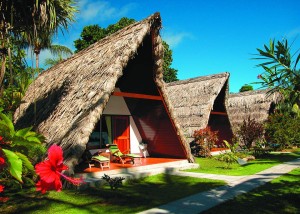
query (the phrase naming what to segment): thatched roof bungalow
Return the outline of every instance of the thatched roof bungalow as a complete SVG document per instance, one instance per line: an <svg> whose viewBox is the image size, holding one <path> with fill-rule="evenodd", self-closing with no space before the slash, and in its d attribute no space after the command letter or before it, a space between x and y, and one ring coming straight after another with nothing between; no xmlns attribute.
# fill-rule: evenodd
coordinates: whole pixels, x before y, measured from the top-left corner
<svg viewBox="0 0 300 214"><path fill-rule="evenodd" d="M266 121L270 113L274 111L275 105L281 99L278 93L271 94L266 90L252 90L254 91L249 91L231 94L229 95L228 104L228 114L230 122L232 126L233 131L236 135L237 128L243 123L243 121L249 118L254 119L258 122L262 122Z"/></svg>
<svg viewBox="0 0 300 214"><path fill-rule="evenodd" d="M173 105L176 118L182 128L188 142L192 142L194 131L210 126L212 130L219 131L219 147L224 139L230 140L232 136L232 132L228 118L227 113L228 85L229 73L226 72L218 74L200 77L168 83L167 86L167 93L170 100Z"/></svg>
<svg viewBox="0 0 300 214"><path fill-rule="evenodd" d="M43 134L48 145L57 144L64 149L65 162L71 170L77 164L86 148L104 148L106 143L117 143L122 150L130 149L131 153L139 153L138 144L142 141L148 143L148 151L151 156L184 158L193 161L189 146L185 141L182 133L176 122L166 96L163 80L163 71L162 67L163 47L159 31L161 27L161 19L158 12L143 20L135 23L99 41L59 64L45 71L32 83L23 99L24 103L16 110L15 117L17 127L25 127L33 125L35 130ZM34 112L35 104L36 102L36 115Z"/></svg>

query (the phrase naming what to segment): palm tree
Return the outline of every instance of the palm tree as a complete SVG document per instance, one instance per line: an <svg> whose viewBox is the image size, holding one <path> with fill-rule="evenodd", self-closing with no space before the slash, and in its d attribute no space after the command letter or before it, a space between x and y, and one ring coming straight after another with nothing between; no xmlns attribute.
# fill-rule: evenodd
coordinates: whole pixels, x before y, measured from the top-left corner
<svg viewBox="0 0 300 214"><path fill-rule="evenodd" d="M0 76L0 83L2 83L5 72L5 67L7 52L7 48L9 44L9 38L12 34L17 37L21 37L25 35L28 44L33 47L34 52L36 55L36 66L38 69L38 57L41 49L45 48L50 45L50 35L53 35L57 33L59 28L60 30L67 29L69 24L74 21L74 15L77 11L76 5L74 0L29 0L25 1L9 0L1 0L0 5L0 38L1 46L0 51L2 62Z"/></svg>
<svg viewBox="0 0 300 214"><path fill-rule="evenodd" d="M74 15L77 10L74 4L75 4L74 0L50 0L46 1L40 1L39 4L35 4L33 9L33 29L30 29L24 33L27 34L28 43L33 46L33 49L36 56L36 68L39 69L39 55L41 50L49 48L51 45L51 37L57 33L59 29L64 30L62 29L67 29L69 24L74 21Z"/></svg>
<svg viewBox="0 0 300 214"><path fill-rule="evenodd" d="M57 64L63 60L65 56L66 57L70 57L73 53L72 50L65 46L59 45L51 45L49 49L52 55L53 55L57 58L46 58L43 65L51 67Z"/></svg>

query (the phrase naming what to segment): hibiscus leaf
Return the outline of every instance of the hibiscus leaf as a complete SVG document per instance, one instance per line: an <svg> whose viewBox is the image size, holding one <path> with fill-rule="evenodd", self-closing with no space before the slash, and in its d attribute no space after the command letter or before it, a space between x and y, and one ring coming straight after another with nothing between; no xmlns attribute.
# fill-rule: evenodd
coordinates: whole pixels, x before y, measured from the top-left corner
<svg viewBox="0 0 300 214"><path fill-rule="evenodd" d="M10 133L12 134L10 135L14 135L15 131L13 123L9 117L2 113L0 113L1 125L6 127L8 128Z"/></svg>
<svg viewBox="0 0 300 214"><path fill-rule="evenodd" d="M29 127L27 128L21 129L16 132L15 136L21 137L25 138L32 128L33 127Z"/></svg>
<svg viewBox="0 0 300 214"><path fill-rule="evenodd" d="M14 153L22 160L22 162L23 166L27 168L28 170L33 171L34 171L34 168L32 164L27 157L27 156L21 153L17 152Z"/></svg>
<svg viewBox="0 0 300 214"><path fill-rule="evenodd" d="M11 151L10 150L2 149L2 150L5 154L7 158L9 165L9 170L11 175L20 182L22 183L22 161L18 156L18 155Z"/></svg>

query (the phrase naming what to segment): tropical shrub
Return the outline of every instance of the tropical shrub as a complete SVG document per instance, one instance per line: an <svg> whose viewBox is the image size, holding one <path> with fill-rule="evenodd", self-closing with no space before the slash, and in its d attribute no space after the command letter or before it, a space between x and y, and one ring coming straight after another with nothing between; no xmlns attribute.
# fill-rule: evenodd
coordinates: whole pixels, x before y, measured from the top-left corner
<svg viewBox="0 0 300 214"><path fill-rule="evenodd" d="M41 143L44 139L43 136L35 132L31 131L31 127L18 130L15 130L15 128L10 117L0 112L0 157L2 164L0 164L2 169L0 173L0 183L7 187L11 188L22 187L22 185L32 185L34 176L34 168L32 163L33 159L31 158L33 155L42 156L45 150ZM36 151L42 151L39 155ZM36 148L33 152L32 148Z"/></svg>
<svg viewBox="0 0 300 214"><path fill-rule="evenodd" d="M239 128L237 132L240 139L241 143L249 149L252 147L254 142L260 140L264 135L264 127L262 123L258 123L255 119L251 119L250 116L245 120L244 120L242 124Z"/></svg>
<svg viewBox="0 0 300 214"><path fill-rule="evenodd" d="M206 157L210 157L211 155L211 150L214 146L218 140L218 131L212 131L210 127L208 125L206 128L198 130L195 131L193 135L194 139L194 141L190 144L192 151L192 153L196 156Z"/></svg>
<svg viewBox="0 0 300 214"><path fill-rule="evenodd" d="M216 160L220 161L225 163L225 167L223 168L229 169L227 168L231 168L231 166L233 163L237 163L237 159L238 157L234 154L236 153L230 152L225 152L223 153L222 153L215 157Z"/></svg>
<svg viewBox="0 0 300 214"><path fill-rule="evenodd" d="M265 125L266 138L268 142L272 145L276 145L279 149L283 149L294 146L300 146L300 117L295 115L296 114L286 113L282 114L280 113L276 113L269 116L267 121Z"/></svg>

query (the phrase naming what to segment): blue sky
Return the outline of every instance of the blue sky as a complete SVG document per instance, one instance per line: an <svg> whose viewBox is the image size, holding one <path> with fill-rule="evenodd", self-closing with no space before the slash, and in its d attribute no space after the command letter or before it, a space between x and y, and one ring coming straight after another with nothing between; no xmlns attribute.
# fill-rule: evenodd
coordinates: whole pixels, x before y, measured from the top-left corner
<svg viewBox="0 0 300 214"><path fill-rule="evenodd" d="M79 12L76 16L77 21L69 27L69 33L65 33L64 37L59 35L54 43L65 45L74 50L74 46L73 41L79 38L82 30L85 25L97 24L102 27L106 27L110 24L116 23L120 18L125 17L132 18L139 21L156 12L160 12L162 20L162 25L161 36L170 46L173 52L173 62L172 67L178 70L178 79L184 79L220 73L225 71L230 72L230 92L237 92L242 85L251 83L257 81L257 75L263 72L260 68L254 67L260 62L252 59L257 52L255 48L263 48L263 45L268 43L270 39L280 40L285 37L290 41L295 41L293 45L295 50L300 48L300 0L212 0L208 1L200 0L153 0L149 1L135 0L120 0L116 1L100 0L78 0ZM42 58L49 57L49 52L44 52ZM260 85L253 85L256 90Z"/></svg>

